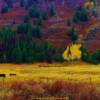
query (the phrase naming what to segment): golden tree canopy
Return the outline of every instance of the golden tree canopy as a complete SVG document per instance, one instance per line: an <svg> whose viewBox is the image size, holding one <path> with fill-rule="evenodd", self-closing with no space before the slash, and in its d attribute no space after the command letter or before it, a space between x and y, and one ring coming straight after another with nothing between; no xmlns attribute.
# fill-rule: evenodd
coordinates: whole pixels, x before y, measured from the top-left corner
<svg viewBox="0 0 100 100"><path fill-rule="evenodd" d="M72 44L68 45L68 46L64 52L63 55L62 55L65 60L69 60L80 59L81 57L81 52L80 47L81 49L81 44Z"/></svg>
<svg viewBox="0 0 100 100"><path fill-rule="evenodd" d="M91 9L94 7L94 2L89 2L91 1L85 3L85 7Z"/></svg>

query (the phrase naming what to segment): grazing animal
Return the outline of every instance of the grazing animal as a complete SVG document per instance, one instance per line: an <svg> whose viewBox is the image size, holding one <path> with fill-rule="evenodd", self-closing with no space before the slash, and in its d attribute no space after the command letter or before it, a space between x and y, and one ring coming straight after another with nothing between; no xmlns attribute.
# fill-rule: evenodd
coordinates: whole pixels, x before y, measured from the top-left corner
<svg viewBox="0 0 100 100"><path fill-rule="evenodd" d="M8 74L11 76L16 76L16 74Z"/></svg>
<svg viewBox="0 0 100 100"><path fill-rule="evenodd" d="M6 74L0 74L0 77L5 78L6 76Z"/></svg>

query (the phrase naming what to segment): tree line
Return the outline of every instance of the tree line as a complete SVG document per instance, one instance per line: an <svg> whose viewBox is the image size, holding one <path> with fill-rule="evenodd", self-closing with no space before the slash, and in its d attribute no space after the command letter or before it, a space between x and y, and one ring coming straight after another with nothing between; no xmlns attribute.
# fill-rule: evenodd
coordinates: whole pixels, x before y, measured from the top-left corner
<svg viewBox="0 0 100 100"><path fill-rule="evenodd" d="M48 13L49 11L49 15L52 16L55 14L55 5L53 1L50 1L48 8L49 7L48 12L47 10L46 5L46 1L43 1L43 5L44 5L46 6L43 6L41 13L40 11L40 7L38 3L38 0L20 0L20 7L24 8L29 11L29 16L32 17L36 17L36 18L40 17L41 14L41 16L45 21L48 17ZM2 6L1 11L2 14L7 13L11 8L12 10L13 6L14 1L12 0L7 0L5 5Z"/></svg>
<svg viewBox="0 0 100 100"><path fill-rule="evenodd" d="M28 25L28 27L24 29L22 26L19 26L17 30L19 32L15 32L9 27L4 27L0 32L0 63L29 63L42 62L46 62L51 63L53 61L63 61L63 59L60 51L55 48L50 44L47 42L46 41L42 43L38 43L36 40L36 36L35 38L34 35L35 31L32 31L33 27ZM28 28L28 31L25 30ZM36 31L37 32L38 28Z"/></svg>

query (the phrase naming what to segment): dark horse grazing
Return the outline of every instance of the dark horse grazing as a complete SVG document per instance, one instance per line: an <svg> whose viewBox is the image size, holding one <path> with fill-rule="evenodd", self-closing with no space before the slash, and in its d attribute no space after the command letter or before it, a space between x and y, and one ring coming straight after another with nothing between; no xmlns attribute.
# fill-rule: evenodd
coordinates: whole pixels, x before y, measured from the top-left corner
<svg viewBox="0 0 100 100"><path fill-rule="evenodd" d="M16 74L8 74L11 76L16 76Z"/></svg>
<svg viewBox="0 0 100 100"><path fill-rule="evenodd" d="M0 77L5 78L6 76L6 74L0 74Z"/></svg>

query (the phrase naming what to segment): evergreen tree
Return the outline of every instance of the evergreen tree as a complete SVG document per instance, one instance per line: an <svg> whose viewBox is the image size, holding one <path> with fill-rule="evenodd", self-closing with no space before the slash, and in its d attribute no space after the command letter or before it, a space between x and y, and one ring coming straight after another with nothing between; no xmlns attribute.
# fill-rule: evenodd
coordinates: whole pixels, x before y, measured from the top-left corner
<svg viewBox="0 0 100 100"><path fill-rule="evenodd" d="M20 0L20 5L21 7L25 7L27 9L29 7L28 2L28 0Z"/></svg>
<svg viewBox="0 0 100 100"><path fill-rule="evenodd" d="M97 1L95 0L91 0L89 1L93 2L95 7L97 6Z"/></svg>
<svg viewBox="0 0 100 100"><path fill-rule="evenodd" d="M91 56L92 60L91 58L91 63L96 64L100 64L100 50L96 50Z"/></svg>
<svg viewBox="0 0 100 100"><path fill-rule="evenodd" d="M57 53L53 54L53 61L58 62L63 62L64 60L62 56L62 53L58 52L59 53L55 52Z"/></svg>
<svg viewBox="0 0 100 100"><path fill-rule="evenodd" d="M29 21L29 16L27 15L25 16L24 17L24 23L28 23Z"/></svg>
<svg viewBox="0 0 100 100"><path fill-rule="evenodd" d="M8 8L12 8L13 6L13 0L7 0L7 2Z"/></svg>
<svg viewBox="0 0 100 100"><path fill-rule="evenodd" d="M88 50L83 44L80 49L81 51L81 55L82 53L81 58L83 61L88 61L89 59L89 55Z"/></svg>
<svg viewBox="0 0 100 100"><path fill-rule="evenodd" d="M42 28L38 26L36 28L37 37L41 37L43 34Z"/></svg>
<svg viewBox="0 0 100 100"><path fill-rule="evenodd" d="M88 13L86 9L84 7L81 11L80 21L84 21L82 22L88 21Z"/></svg>
<svg viewBox="0 0 100 100"><path fill-rule="evenodd" d="M43 33L42 28L38 25L37 25L34 30L33 35L34 37L38 38L42 37Z"/></svg>
<svg viewBox="0 0 100 100"><path fill-rule="evenodd" d="M20 24L17 28L17 32L20 33L25 33L23 34L27 33L28 30L27 23L24 23Z"/></svg>
<svg viewBox="0 0 100 100"><path fill-rule="evenodd" d="M12 52L12 59L14 63L22 63L23 62L23 58L22 51L18 42L13 49Z"/></svg>
<svg viewBox="0 0 100 100"><path fill-rule="evenodd" d="M74 42L78 39L78 35L76 30L74 29L76 28L72 28L69 30L69 34L68 34L73 42Z"/></svg>
<svg viewBox="0 0 100 100"><path fill-rule="evenodd" d="M28 26L27 38L28 40L32 40L34 29L33 30L33 26L34 25L30 24Z"/></svg>
<svg viewBox="0 0 100 100"><path fill-rule="evenodd" d="M87 8L81 7L80 6L77 10L73 19L74 19L74 23L75 22L79 21L84 22L88 21L88 13L86 9Z"/></svg>
<svg viewBox="0 0 100 100"><path fill-rule="evenodd" d="M41 15L43 20L47 20L48 18L47 12L44 10L43 12L42 10L42 15Z"/></svg>
<svg viewBox="0 0 100 100"><path fill-rule="evenodd" d="M24 7L24 0L20 0L20 6L23 7Z"/></svg>
<svg viewBox="0 0 100 100"><path fill-rule="evenodd" d="M34 3L38 4L40 2L38 0L34 0Z"/></svg>
<svg viewBox="0 0 100 100"><path fill-rule="evenodd" d="M40 17L39 8L38 10L38 6L39 5L35 4L33 6L29 11L29 16L32 17L39 18Z"/></svg>
<svg viewBox="0 0 100 100"><path fill-rule="evenodd" d="M37 52L36 54L36 58L37 62L43 62L45 59L45 53L41 51L42 52Z"/></svg>
<svg viewBox="0 0 100 100"><path fill-rule="evenodd" d="M3 14L8 12L9 10L8 6L3 6L1 9L1 13Z"/></svg>
<svg viewBox="0 0 100 100"><path fill-rule="evenodd" d="M50 2L49 13L50 11L50 16L54 16L55 14L55 9L54 2Z"/></svg>
<svg viewBox="0 0 100 100"><path fill-rule="evenodd" d="M34 44L32 40L28 40L24 41L26 40L23 41L22 39L21 46L23 57L23 62L26 63L34 63L35 62L35 58L33 57L35 57L34 53L34 49L33 44Z"/></svg>
<svg viewBox="0 0 100 100"><path fill-rule="evenodd" d="M37 25L42 26L42 22L43 22L41 17L39 17L36 22Z"/></svg>

